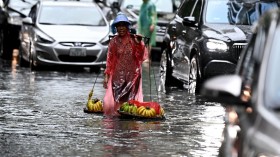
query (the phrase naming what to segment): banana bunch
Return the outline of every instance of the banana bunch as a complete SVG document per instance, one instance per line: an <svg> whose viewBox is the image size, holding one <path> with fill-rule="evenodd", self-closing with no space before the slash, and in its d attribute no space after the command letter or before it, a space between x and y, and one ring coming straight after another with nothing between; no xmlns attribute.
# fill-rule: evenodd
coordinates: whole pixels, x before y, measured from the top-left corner
<svg viewBox="0 0 280 157"><path fill-rule="evenodd" d="M137 108L137 114L144 117L151 118L155 117L156 116L156 112L154 108L147 107L143 106L141 106Z"/></svg>
<svg viewBox="0 0 280 157"><path fill-rule="evenodd" d="M101 100L97 99L93 99L93 101L92 99L88 100L87 105L87 107L88 111L93 112L102 112L103 110L103 104Z"/></svg>
<svg viewBox="0 0 280 157"><path fill-rule="evenodd" d="M121 105L120 110L121 111L132 114L137 114L137 106L133 104L126 102L125 102Z"/></svg>

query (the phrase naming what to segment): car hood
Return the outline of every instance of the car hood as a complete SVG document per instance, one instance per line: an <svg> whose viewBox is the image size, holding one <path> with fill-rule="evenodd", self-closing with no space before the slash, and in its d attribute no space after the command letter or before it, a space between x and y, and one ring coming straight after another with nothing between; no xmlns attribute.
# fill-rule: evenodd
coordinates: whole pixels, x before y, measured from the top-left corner
<svg viewBox="0 0 280 157"><path fill-rule="evenodd" d="M24 17L26 17L30 11L31 7L36 4L39 0L9 0L7 7L8 10L12 12L15 12L19 14Z"/></svg>
<svg viewBox="0 0 280 157"><path fill-rule="evenodd" d="M205 36L209 37L211 36L212 38L221 39L225 41L231 40L232 41L247 41L249 37L252 33L251 26L243 25L239 25L221 24L208 24L203 28L203 32Z"/></svg>
<svg viewBox="0 0 280 157"><path fill-rule="evenodd" d="M43 25L39 26L39 29L54 39L58 41L90 41L97 42L99 41L108 35L109 31L109 27L107 26L98 27L86 26L70 26L65 25L61 26L55 25Z"/></svg>

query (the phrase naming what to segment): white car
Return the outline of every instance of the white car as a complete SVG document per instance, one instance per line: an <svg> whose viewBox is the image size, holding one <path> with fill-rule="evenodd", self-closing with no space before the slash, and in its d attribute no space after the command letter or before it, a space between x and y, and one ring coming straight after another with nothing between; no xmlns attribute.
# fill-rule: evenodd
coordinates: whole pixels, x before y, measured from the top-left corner
<svg viewBox="0 0 280 157"><path fill-rule="evenodd" d="M24 18L22 27L20 33L20 47L19 51L20 65L25 66L29 65L33 70L37 69L41 66L51 66L55 65L68 66L76 66L89 67L93 70L98 70L106 65L106 59L109 40L110 30L109 24L101 9L95 2L69 1L40 1L32 7L28 17Z"/></svg>

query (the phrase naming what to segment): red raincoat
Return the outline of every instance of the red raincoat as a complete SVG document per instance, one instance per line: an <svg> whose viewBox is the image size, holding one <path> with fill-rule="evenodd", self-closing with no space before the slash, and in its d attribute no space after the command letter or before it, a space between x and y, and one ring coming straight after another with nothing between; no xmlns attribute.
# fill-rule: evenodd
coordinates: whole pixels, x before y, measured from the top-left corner
<svg viewBox="0 0 280 157"><path fill-rule="evenodd" d="M135 42L135 37L132 37L128 32L125 36L121 37L117 35L113 38L111 40L109 44L107 57L107 61L106 65L105 74L109 74L110 77L108 82L106 91L103 102L104 104L103 106L104 114L108 116L118 116L117 111L122 103L132 99L134 100L143 101L142 82L142 67L141 69L142 62L148 58L148 52L143 41L139 43Z"/></svg>

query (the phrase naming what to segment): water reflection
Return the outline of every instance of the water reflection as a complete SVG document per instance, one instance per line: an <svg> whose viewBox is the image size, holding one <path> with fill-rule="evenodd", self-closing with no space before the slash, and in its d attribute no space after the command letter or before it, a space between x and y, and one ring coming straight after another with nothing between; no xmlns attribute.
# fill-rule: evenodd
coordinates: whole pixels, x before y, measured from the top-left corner
<svg viewBox="0 0 280 157"><path fill-rule="evenodd" d="M188 94L185 90L174 89L168 94L159 94L155 92L156 88L155 82L152 82L151 90L148 84L147 75L143 76L145 97L148 101L152 95L153 100L158 102L164 107L166 114L166 119L162 121L145 121L114 118L107 118L100 114L87 114L82 111L86 104L89 92L92 88L95 79L97 76L97 82L94 89L94 97L103 99L104 93L104 89L102 86L103 75L96 76L96 74L83 71L79 72L67 71L41 71L31 72L29 68L21 68L15 65L15 73L11 65L2 67L0 75L0 149L5 150L0 156L100 156L104 157L125 156L143 156L147 157L162 156L184 156L193 157L202 156L213 157L217 156L219 146L224 125L224 108L218 104L207 102L203 97ZM154 70L157 71L156 65Z"/></svg>

